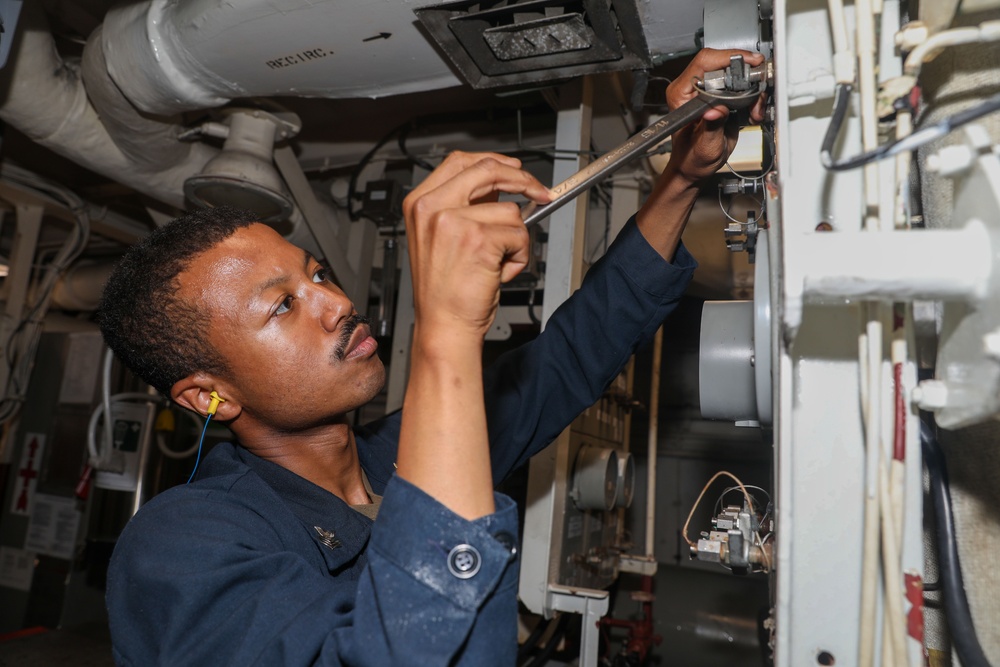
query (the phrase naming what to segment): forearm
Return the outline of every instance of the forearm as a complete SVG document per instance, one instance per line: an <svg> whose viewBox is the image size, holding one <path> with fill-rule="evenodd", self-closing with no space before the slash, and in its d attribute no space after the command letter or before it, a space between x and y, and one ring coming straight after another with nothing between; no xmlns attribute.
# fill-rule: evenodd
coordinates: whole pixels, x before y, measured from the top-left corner
<svg viewBox="0 0 1000 667"><path fill-rule="evenodd" d="M414 335L410 375L404 403L397 461L399 475L462 517L471 520L494 512L494 504L485 411L483 403L482 340L452 332L435 335L432 331L422 330L418 322Z"/></svg>
<svg viewBox="0 0 1000 667"><path fill-rule="evenodd" d="M700 182L714 174L724 166L737 141L739 128L725 107L717 106L707 110L701 119L674 133L670 161L654 187L653 192L638 214L637 221L640 230L649 243L668 261L672 258L698 194ZM732 56L740 56L753 66L763 62L763 55L746 51L702 49L692 60L682 74L675 78L667 90L667 104L672 109L677 109L699 94L692 82L704 76L705 72L727 66ZM750 110L750 118L758 123L763 117L763 95Z"/></svg>
<svg viewBox="0 0 1000 667"><path fill-rule="evenodd" d="M699 193L698 184L685 178L669 164L657 181L652 192L636 216L637 226L649 244L667 261L671 261L680 242L683 231Z"/></svg>

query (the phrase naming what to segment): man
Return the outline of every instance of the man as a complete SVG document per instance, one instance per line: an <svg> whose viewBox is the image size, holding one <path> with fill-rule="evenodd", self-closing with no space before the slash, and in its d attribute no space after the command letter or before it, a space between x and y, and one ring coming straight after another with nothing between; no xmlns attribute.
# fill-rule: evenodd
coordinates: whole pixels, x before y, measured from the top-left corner
<svg viewBox="0 0 1000 667"><path fill-rule="evenodd" d="M238 442L213 447L194 483L159 494L138 513L119 539L110 569L107 595L116 662L126 664L513 665L516 649L517 509L492 486L552 440L579 412L598 398L638 345L649 339L686 287L695 262L680 245L680 234L697 194L697 182L723 164L735 139L725 126L725 110L710 110L697 126L675 136L671 162L645 205L538 338L482 370L482 343L497 308L500 283L518 274L527 258L527 235L515 204L496 202L498 192L517 193L543 204L550 194L513 159L498 155L452 154L404 200L416 313L409 382L402 411L352 431L344 416L379 392L385 376L367 325L313 257L283 241L273 230L231 210L197 212L159 230L132 250L109 281L100 311L106 341L125 363L180 405L206 415L214 392L223 399L215 418L228 423ZM727 65L730 52L701 52L667 94L674 108L693 95L692 76Z"/></svg>

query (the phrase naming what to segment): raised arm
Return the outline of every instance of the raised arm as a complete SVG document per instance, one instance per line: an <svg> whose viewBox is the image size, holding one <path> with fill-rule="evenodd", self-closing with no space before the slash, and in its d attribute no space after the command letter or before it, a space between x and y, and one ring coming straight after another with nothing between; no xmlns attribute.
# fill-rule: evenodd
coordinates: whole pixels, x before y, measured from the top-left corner
<svg viewBox="0 0 1000 667"><path fill-rule="evenodd" d="M685 291L697 263L679 241L699 192L700 183L724 165L736 142L737 127L729 121L726 108L708 109L701 120L674 134L671 159L644 205L600 261L591 267L580 289L554 313L537 339L505 355L486 371L487 402L495 477L497 481L549 443L585 408L595 403L638 347L648 342ZM695 95L694 78L727 66L731 55L742 55L750 64L759 64L763 56L743 51L719 51L707 49L701 51L667 89L668 107L676 109ZM751 110L752 120L762 119L762 101Z"/></svg>
<svg viewBox="0 0 1000 667"><path fill-rule="evenodd" d="M500 284L521 272L528 258L528 236L516 204L496 202L499 192L517 193L539 202L548 201L548 190L520 168L519 160L502 156L455 153L448 157L404 202L414 293L415 317L410 376L404 402L397 460L398 475L418 487L464 518L472 519L492 513L494 506L482 378L482 345L498 306Z"/></svg>
<svg viewBox="0 0 1000 667"><path fill-rule="evenodd" d="M637 225L648 242L668 261L673 257L702 182L724 166L736 143L739 127L729 121L729 110L724 107L713 107L698 121L677 132L672 138L671 158L650 195L636 216ZM667 104L672 111L696 96L694 79L703 77L705 72L726 68L732 55L742 55L750 65L759 65L764 59L761 54L738 50L702 49L685 69L669 86L667 92ZM751 119L758 123L763 117L763 98L751 110Z"/></svg>

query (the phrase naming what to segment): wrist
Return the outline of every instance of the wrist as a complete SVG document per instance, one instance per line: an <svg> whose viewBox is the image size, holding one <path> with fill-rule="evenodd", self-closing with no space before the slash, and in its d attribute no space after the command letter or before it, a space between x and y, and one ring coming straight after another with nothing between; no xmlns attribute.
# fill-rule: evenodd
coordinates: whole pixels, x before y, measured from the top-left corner
<svg viewBox="0 0 1000 667"><path fill-rule="evenodd" d="M665 168L656 182L654 188L640 210L640 218L653 212L659 217L667 211L675 211L689 209L698 197L701 189L701 179L694 178L686 174L675 165L668 164Z"/></svg>
<svg viewBox="0 0 1000 667"><path fill-rule="evenodd" d="M459 360L474 359L481 362L485 334L477 329L455 324L448 325L420 323L414 324L412 343L412 352L415 358L419 357L428 361L454 363Z"/></svg>
<svg viewBox="0 0 1000 667"><path fill-rule="evenodd" d="M681 165L677 164L673 161L668 161L658 182L678 193L687 190L698 190L705 177L701 175L692 175L685 171Z"/></svg>

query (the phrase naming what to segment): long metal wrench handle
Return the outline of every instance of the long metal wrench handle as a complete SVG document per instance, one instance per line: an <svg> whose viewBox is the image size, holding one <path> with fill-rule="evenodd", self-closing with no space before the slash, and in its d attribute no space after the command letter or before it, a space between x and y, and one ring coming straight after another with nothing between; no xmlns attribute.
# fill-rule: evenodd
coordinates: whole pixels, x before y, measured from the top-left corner
<svg viewBox="0 0 1000 667"><path fill-rule="evenodd" d="M697 96L643 130L632 136L622 144L589 164L577 173L551 189L555 196L550 202L540 205L531 202L522 208L522 217L526 225L535 224L566 204L603 177L609 175L635 158L640 156L678 130L699 119L712 104Z"/></svg>

